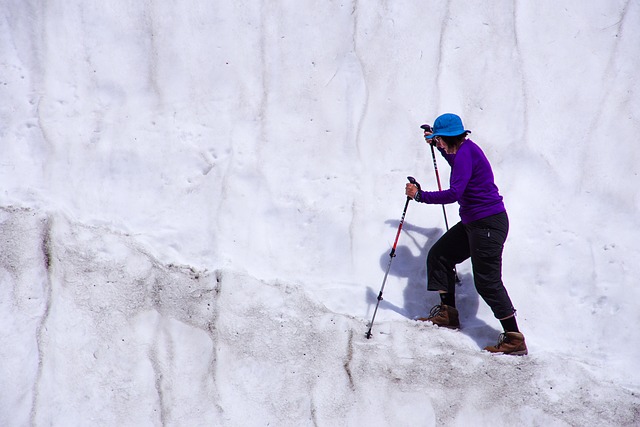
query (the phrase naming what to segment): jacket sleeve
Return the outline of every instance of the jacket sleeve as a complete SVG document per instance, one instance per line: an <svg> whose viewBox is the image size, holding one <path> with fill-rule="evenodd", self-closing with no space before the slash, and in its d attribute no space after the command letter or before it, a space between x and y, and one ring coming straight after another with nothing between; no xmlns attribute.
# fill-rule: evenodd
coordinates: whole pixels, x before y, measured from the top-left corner
<svg viewBox="0 0 640 427"><path fill-rule="evenodd" d="M425 191L420 192L420 196L417 198L420 202L430 204L448 204L458 202L463 194L471 177L472 170L471 153L465 149L463 152L458 152L455 157L455 164L452 168L450 180L450 188L446 190L433 192Z"/></svg>

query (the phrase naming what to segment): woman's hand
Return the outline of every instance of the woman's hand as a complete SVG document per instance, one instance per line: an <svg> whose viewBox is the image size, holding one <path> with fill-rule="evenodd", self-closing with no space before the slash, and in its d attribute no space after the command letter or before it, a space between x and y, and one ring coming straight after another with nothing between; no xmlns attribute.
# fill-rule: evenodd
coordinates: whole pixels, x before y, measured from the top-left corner
<svg viewBox="0 0 640 427"><path fill-rule="evenodd" d="M418 189L416 185L409 183L407 183L405 187L405 192L406 196L412 199L414 199L416 194L418 191Z"/></svg>
<svg viewBox="0 0 640 427"><path fill-rule="evenodd" d="M427 138L433 134L433 133L431 128L424 128L423 126L424 132L424 137L426 142L431 145L435 145L436 143L435 139L434 138L430 139ZM425 126L427 125L422 125Z"/></svg>

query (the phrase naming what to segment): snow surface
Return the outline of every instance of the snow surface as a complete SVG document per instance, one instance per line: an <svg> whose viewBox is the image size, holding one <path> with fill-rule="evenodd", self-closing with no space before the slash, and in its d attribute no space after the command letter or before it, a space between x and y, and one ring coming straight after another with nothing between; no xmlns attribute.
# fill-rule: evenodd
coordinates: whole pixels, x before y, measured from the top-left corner
<svg viewBox="0 0 640 427"><path fill-rule="evenodd" d="M640 426L640 261L640 151L636 138L640 130L640 2L634 0L452 1L190 1L174 2L2 0L0 11L0 338L0 426L483 426ZM418 126L444 112L457 112L491 161L512 222L504 259L504 277L531 353L525 357L492 356L480 350L497 339L501 326L474 291L469 262L459 265L458 303L463 329L452 332L414 321L438 301L426 291L424 257L445 228L441 207L410 204L370 341L365 338L403 208L406 176L415 176L427 190L436 188L432 159ZM448 182L448 166L439 158L441 180ZM457 221L457 206L448 206L449 223Z"/></svg>

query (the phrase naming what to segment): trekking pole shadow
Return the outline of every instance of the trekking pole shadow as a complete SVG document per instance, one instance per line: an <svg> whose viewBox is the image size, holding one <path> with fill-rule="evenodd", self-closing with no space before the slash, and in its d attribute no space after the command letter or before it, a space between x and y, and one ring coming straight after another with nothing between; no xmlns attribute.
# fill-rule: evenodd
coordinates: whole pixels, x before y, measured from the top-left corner
<svg viewBox="0 0 640 427"><path fill-rule="evenodd" d="M408 318L415 319L419 317L423 317L429 312L429 308L434 304L428 304L434 293L427 291L427 274L426 261L429 251L433 245L443 235L443 230L439 228L428 228L420 227L409 224L407 227L407 234L413 241L415 246L419 249L419 253L412 262L412 266L403 271L403 277L407 278L407 285L403 293L405 310ZM427 238L422 245L419 243ZM424 236L418 239L417 235Z"/></svg>
<svg viewBox="0 0 640 427"><path fill-rule="evenodd" d="M406 315L404 309L398 306L391 303L384 299L383 298L380 302L379 308L384 309L388 309L393 311L399 314L404 316ZM366 296L367 303L371 306L376 304L377 300L377 295L372 287L367 287Z"/></svg>
<svg viewBox="0 0 640 427"><path fill-rule="evenodd" d="M389 301L383 300L380 307L391 310L411 320L424 314L425 306L428 293L426 286L426 255L431 246L443 232L438 228L424 228L405 223L403 230L405 231L405 239L410 239L418 250L418 254L414 255L410 245L403 245L396 248L396 260L389 273L392 277L408 279L407 284L403 291L403 300L402 305L395 304ZM375 296L373 289L367 288L367 302L372 303ZM382 253L380 259L380 267L384 270L388 254ZM395 228L399 222L395 220L389 220L385 222ZM426 236L427 241L423 243L424 238L420 238L416 235Z"/></svg>

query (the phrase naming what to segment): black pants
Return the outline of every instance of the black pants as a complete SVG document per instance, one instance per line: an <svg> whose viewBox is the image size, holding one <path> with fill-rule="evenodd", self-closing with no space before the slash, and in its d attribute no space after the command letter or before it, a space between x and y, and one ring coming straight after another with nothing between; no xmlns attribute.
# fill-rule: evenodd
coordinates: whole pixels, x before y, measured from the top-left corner
<svg viewBox="0 0 640 427"><path fill-rule="evenodd" d="M508 217L506 213L501 213L466 224L458 223L443 235L431 248L427 258L428 290L455 293L455 265L467 259L471 258L475 286L479 294L492 310L496 318L501 319L511 316L515 311L502 281L502 254L509 227Z"/></svg>

